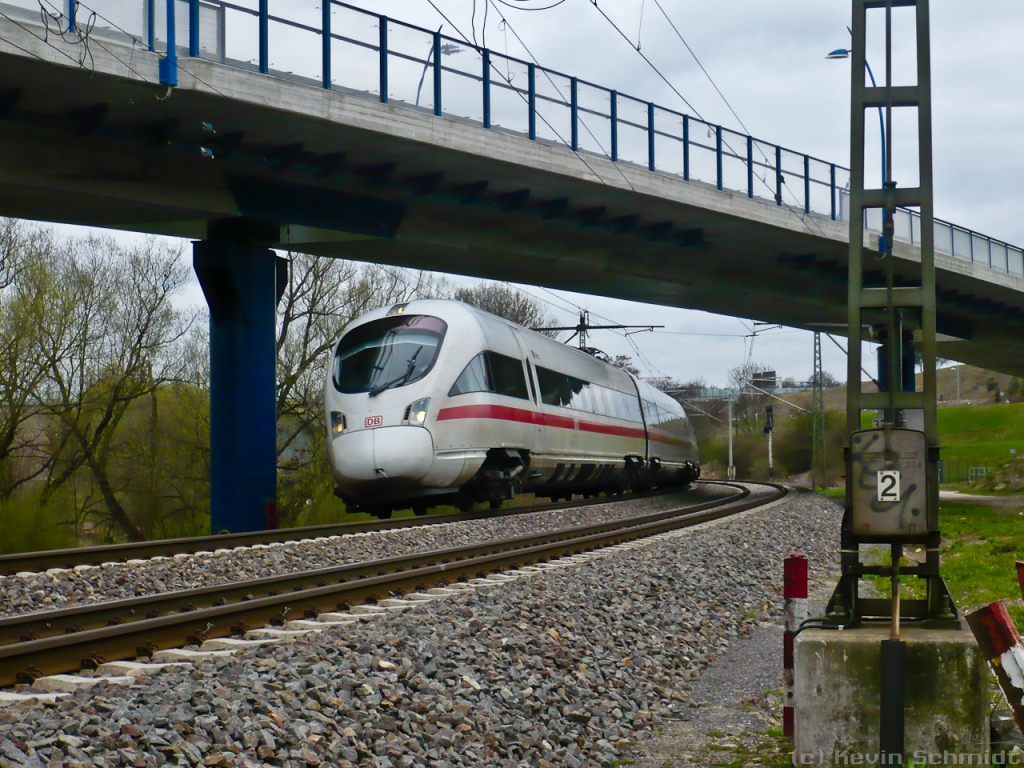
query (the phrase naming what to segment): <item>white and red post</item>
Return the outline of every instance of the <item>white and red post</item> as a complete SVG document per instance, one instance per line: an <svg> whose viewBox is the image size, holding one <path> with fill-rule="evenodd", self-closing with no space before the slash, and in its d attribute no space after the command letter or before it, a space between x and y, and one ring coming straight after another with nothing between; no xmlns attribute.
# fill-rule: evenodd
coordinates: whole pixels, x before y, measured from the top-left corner
<svg viewBox="0 0 1024 768"><path fill-rule="evenodd" d="M806 556L794 553L784 560L784 659L783 682L784 693L783 732L786 737L794 736L794 640L801 623L806 620L808 612L808 562Z"/></svg>
<svg viewBox="0 0 1024 768"><path fill-rule="evenodd" d="M1002 601L997 601L967 615L966 618L982 652L994 672L1012 710L1018 727L1024 732L1024 645Z"/></svg>

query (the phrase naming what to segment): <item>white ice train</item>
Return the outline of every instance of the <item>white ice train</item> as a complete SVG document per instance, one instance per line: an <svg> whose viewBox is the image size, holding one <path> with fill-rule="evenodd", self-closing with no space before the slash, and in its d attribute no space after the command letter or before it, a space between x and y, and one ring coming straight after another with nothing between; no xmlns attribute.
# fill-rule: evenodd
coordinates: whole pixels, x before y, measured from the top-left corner
<svg viewBox="0 0 1024 768"><path fill-rule="evenodd" d="M523 491L554 499L691 483L700 476L698 449L687 415L678 402L628 373L569 346L461 302L442 300L418 300L374 310L350 324L334 350L326 376L325 403L329 456L337 486L334 492L350 506L383 517L405 507L423 515L431 505L452 504L463 508L488 501L493 507Z"/></svg>

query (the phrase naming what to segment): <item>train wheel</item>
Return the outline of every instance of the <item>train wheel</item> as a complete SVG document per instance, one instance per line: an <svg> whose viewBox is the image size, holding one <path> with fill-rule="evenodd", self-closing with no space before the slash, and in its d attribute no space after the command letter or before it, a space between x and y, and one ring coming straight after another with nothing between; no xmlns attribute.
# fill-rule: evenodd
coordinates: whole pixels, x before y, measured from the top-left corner
<svg viewBox="0 0 1024 768"><path fill-rule="evenodd" d="M381 520L391 519L393 510L392 512L391 508L386 510L380 510L375 512L374 516Z"/></svg>
<svg viewBox="0 0 1024 768"><path fill-rule="evenodd" d="M412 509L415 516L420 517L427 515L428 510L427 506L423 505L413 505Z"/></svg>
<svg viewBox="0 0 1024 768"><path fill-rule="evenodd" d="M489 505L490 509L495 510L500 509L502 505L502 500L493 499L489 501Z"/></svg>

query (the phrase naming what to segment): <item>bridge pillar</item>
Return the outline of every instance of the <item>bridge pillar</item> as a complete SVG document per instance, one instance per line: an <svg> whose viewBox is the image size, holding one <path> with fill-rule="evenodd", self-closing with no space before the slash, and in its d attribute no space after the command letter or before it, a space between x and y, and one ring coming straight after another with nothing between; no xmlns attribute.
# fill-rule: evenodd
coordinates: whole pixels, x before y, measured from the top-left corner
<svg viewBox="0 0 1024 768"><path fill-rule="evenodd" d="M287 263L266 246L279 240L278 226L242 220L211 221L207 240L193 243L193 264L210 309L210 368L211 532L247 532L276 526L276 308L287 279Z"/></svg>

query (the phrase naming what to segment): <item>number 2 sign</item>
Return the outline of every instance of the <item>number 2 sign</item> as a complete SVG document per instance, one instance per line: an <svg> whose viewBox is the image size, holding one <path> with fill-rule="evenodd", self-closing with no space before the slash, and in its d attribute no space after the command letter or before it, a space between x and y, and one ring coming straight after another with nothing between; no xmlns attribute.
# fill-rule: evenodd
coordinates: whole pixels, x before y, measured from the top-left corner
<svg viewBox="0 0 1024 768"><path fill-rule="evenodd" d="M898 502L901 500L900 489L900 471L877 471L877 501L882 502Z"/></svg>

